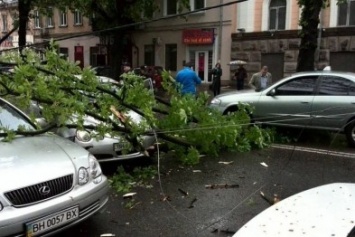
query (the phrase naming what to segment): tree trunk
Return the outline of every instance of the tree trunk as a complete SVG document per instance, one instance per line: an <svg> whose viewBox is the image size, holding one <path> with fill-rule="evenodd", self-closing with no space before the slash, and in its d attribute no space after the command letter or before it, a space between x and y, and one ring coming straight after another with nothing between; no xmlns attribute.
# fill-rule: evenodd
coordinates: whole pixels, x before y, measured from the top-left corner
<svg viewBox="0 0 355 237"><path fill-rule="evenodd" d="M18 45L19 43L19 48L20 52L21 52L23 48L24 46L25 48L26 44L27 24L29 16L29 14L31 10L31 0L19 0L18 2L19 22L19 28L18 32L19 40Z"/></svg>
<svg viewBox="0 0 355 237"><path fill-rule="evenodd" d="M315 67L314 63L315 59L315 54L317 47L318 28L320 12L324 4L324 0L307 0L302 2L301 6L303 7L302 12L301 21L300 25L302 26L302 30L300 33L301 41L299 53L298 58L297 71L313 71Z"/></svg>

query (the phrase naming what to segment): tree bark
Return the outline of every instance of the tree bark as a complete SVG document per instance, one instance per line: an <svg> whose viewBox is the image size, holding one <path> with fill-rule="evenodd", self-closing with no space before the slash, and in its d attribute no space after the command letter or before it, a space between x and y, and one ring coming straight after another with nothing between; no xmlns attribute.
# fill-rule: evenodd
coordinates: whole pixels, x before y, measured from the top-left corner
<svg viewBox="0 0 355 237"><path fill-rule="evenodd" d="M315 67L314 63L315 59L315 54L317 47L318 28L320 12L323 6L325 0L305 0L299 5L303 7L300 26L301 24L302 28L300 33L301 41L298 58L297 71L313 71Z"/></svg>
<svg viewBox="0 0 355 237"><path fill-rule="evenodd" d="M19 28L18 32L19 40L18 45L19 43L19 51L22 52L22 50L26 45L26 44L27 24L29 16L29 14L31 10L31 0L19 0L18 2L19 22Z"/></svg>

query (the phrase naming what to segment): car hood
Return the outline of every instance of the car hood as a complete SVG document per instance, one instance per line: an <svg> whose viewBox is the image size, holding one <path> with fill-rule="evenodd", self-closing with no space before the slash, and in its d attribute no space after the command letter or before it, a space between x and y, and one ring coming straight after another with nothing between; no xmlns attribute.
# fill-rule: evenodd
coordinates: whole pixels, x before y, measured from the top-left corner
<svg viewBox="0 0 355 237"><path fill-rule="evenodd" d="M75 166L80 167L81 166L88 167L88 152L84 149L69 141L55 135L48 134L29 137L17 137L10 142L0 142L0 172L1 176L0 183L0 190L6 191L15 189L38 183L70 174L75 174Z"/></svg>
<svg viewBox="0 0 355 237"><path fill-rule="evenodd" d="M134 123L139 124L142 120L143 117L137 113L131 110L127 112L126 111L125 115L131 118ZM87 125L96 125L102 123L102 121L98 120L93 117L89 116L85 116L84 119L84 124ZM113 119L113 114L112 117ZM76 119L75 117L74 120Z"/></svg>
<svg viewBox="0 0 355 237"><path fill-rule="evenodd" d="M346 237L354 227L355 207L354 209L355 183L334 183L321 186L298 193L283 200L268 208L252 219L241 228L233 237L240 237L261 236L266 237L289 236L319 237L328 236L339 236Z"/></svg>
<svg viewBox="0 0 355 237"><path fill-rule="evenodd" d="M255 90L249 89L245 90L237 91L226 92L219 95L215 97L215 98L234 96L232 97L239 96L251 96L260 95L261 92L255 92Z"/></svg>

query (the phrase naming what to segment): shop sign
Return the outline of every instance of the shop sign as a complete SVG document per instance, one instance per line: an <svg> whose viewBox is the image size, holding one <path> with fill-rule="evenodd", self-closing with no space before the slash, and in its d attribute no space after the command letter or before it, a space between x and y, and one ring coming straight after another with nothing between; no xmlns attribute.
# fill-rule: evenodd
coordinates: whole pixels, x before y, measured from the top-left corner
<svg viewBox="0 0 355 237"><path fill-rule="evenodd" d="M188 29L183 31L183 39L182 39L184 44L193 44L197 45L206 44L213 44L214 40L214 32L213 30L193 29Z"/></svg>

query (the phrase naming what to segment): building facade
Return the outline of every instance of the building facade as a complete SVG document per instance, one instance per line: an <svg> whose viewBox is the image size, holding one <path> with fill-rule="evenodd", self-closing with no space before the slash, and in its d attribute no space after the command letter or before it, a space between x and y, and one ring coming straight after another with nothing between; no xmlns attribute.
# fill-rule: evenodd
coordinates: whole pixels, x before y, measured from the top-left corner
<svg viewBox="0 0 355 237"><path fill-rule="evenodd" d="M223 73L222 80L230 80L230 69L228 64L230 60L232 21L234 14L233 7L214 8L210 10L199 11L199 9L212 7L222 3L232 2L228 0L220 1L190 0L190 4L192 13L181 17L174 17L178 12L176 0L157 0L157 3L162 7L160 12L155 15L155 19L162 18L166 19L139 26L132 36L132 40L134 45L132 62L134 67L136 67L144 64L161 66L170 71L173 75L183 67L184 62L191 61L195 66L193 67L204 83L211 83L209 72L217 62L221 62Z"/></svg>
<svg viewBox="0 0 355 237"><path fill-rule="evenodd" d="M68 9L63 11L55 8L49 8L52 14L45 15L41 15L38 10L33 10L33 18L31 21L34 37L34 43L48 43L51 39L55 39L59 47L59 52L66 56L71 61L78 62L81 67L107 65L107 56L106 47L100 46L100 41L99 37L93 35L91 25L90 19L84 17L80 11L76 10L72 11Z"/></svg>
<svg viewBox="0 0 355 237"><path fill-rule="evenodd" d="M78 62L81 67L90 66L99 66L108 64L108 60L106 46L100 45L100 38L92 34L92 30L90 20L82 15L80 11L76 10L72 11L68 9L63 11L58 9L49 7L49 14L43 15L36 9L31 12L32 17L30 19L28 23L26 39L27 45L31 45L36 48L46 47L51 39L54 39L58 45L60 53L67 56L68 60ZM5 1L0 4L0 30L1 36L6 35L13 28L14 22L18 17L17 0L10 1ZM0 50L5 50L18 47L18 35L16 30L0 46Z"/></svg>
<svg viewBox="0 0 355 237"><path fill-rule="evenodd" d="M298 24L301 16L301 10L297 4L298 0L255 0L253 1L247 1L236 5L236 16L232 35L231 54L231 60L241 59L249 62L246 66L250 77L252 73L259 71L262 65L268 65L270 71L273 75L273 80L276 81L295 72L296 70L300 40L299 36L300 28ZM355 72L355 67L352 65L355 60L355 0L349 0L342 4L337 4L338 0L330 0L330 6L322 10L320 17L320 21L318 33L318 49L316 53L315 69L320 69L326 66L330 65L333 70L350 71ZM231 74L236 69L231 67Z"/></svg>

